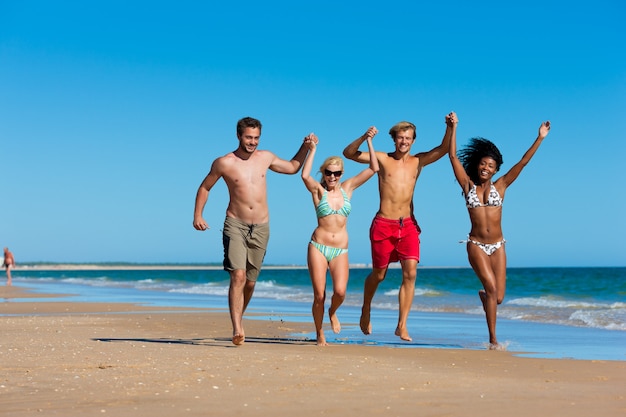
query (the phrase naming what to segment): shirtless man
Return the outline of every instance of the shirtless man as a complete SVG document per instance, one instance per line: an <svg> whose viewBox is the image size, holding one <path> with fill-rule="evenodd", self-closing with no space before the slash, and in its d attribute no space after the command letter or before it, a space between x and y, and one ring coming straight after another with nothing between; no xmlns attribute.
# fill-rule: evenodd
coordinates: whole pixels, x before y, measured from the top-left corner
<svg viewBox="0 0 626 417"><path fill-rule="evenodd" d="M399 292L399 316L395 335L406 341L411 341L407 328L407 321L413 299L419 259L419 236L421 231L413 214L413 198L416 182L423 168L446 155L450 144L452 120L457 117L453 112L446 116L447 128L441 144L429 151L411 155L410 151L416 137L415 126L409 122L400 122L391 128L389 132L395 144L395 150L389 153L379 152L375 153L379 163L378 181L380 202L379 209L371 225L370 234L373 267L364 284L364 294L360 326L363 333L367 335L373 331L370 320L371 303L379 284L384 280L390 263L399 261L402 269L402 281ZM369 163L369 153L358 151L364 141L365 135L354 141L345 148L343 154L346 158L362 163Z"/></svg>
<svg viewBox="0 0 626 417"><path fill-rule="evenodd" d="M11 286L12 284L11 269L15 266L15 262L14 257L11 251L6 247L4 249L4 257L3 266L4 266L6 270L7 280L6 284L7 286Z"/></svg>
<svg viewBox="0 0 626 417"><path fill-rule="evenodd" d="M307 154L309 148L308 143L314 140L314 135L307 136L296 155L289 161L281 159L271 152L257 149L261 133L262 126L260 121L247 116L237 122L238 149L214 160L209 173L200 185L196 195L193 225L195 229L203 231L209 228L202 215L211 189L219 179L223 178L227 186L230 198L226 213L223 231L224 253L224 269L230 273L229 307L233 329L232 344L241 345L246 340L242 322L242 317L252 296L269 241L269 215L267 197L266 175L268 169L281 174L294 174L298 172Z"/></svg>

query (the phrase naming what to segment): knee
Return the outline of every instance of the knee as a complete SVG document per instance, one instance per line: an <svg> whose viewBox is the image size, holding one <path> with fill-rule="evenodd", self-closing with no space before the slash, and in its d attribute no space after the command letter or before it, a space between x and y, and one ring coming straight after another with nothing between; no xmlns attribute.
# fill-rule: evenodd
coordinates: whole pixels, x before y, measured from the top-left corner
<svg viewBox="0 0 626 417"><path fill-rule="evenodd" d="M381 282L385 279L386 275L386 270L382 270L374 269L368 278L373 280L377 282Z"/></svg>
<svg viewBox="0 0 626 417"><path fill-rule="evenodd" d="M403 276L403 281L408 282L415 282L417 277L416 271L405 271L407 272L403 272L402 278Z"/></svg>
<svg viewBox="0 0 626 417"><path fill-rule="evenodd" d="M323 294L315 294L313 300L315 305L324 304L326 296L325 293L321 293Z"/></svg>
<svg viewBox="0 0 626 417"><path fill-rule="evenodd" d="M488 295L486 296L492 297L498 299L496 287L487 283L483 283L483 285L485 292Z"/></svg>
<svg viewBox="0 0 626 417"><path fill-rule="evenodd" d="M333 294L333 298L335 298L342 301L345 299L346 295L345 291L335 291Z"/></svg>
<svg viewBox="0 0 626 417"><path fill-rule="evenodd" d="M245 271L241 270L235 270L237 271L232 271L230 275L231 283L234 285L238 286L242 286L246 285L247 280Z"/></svg>
<svg viewBox="0 0 626 417"><path fill-rule="evenodd" d="M402 278L402 284L405 285L415 285L417 275L415 271L403 271Z"/></svg>

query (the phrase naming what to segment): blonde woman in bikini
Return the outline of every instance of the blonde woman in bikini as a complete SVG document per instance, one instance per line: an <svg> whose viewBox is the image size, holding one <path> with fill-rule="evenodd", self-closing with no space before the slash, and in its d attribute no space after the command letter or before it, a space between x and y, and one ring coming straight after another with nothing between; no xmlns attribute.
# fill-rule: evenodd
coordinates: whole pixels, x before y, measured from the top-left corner
<svg viewBox="0 0 626 417"><path fill-rule="evenodd" d="M503 201L506 190L518 177L522 170L529 162L550 130L550 121L543 122L539 127L538 136L519 162L514 165L508 172L494 181L493 177L499 170L503 161L500 151L492 142L483 138L472 138L467 146L457 153L456 148L456 118L455 120L449 152L450 160L457 180L461 186L470 218L471 228L467 242L467 250L469 262L483 286L479 294L485 313L489 334L489 350L499 350L504 348L497 342L496 329L497 306L504 300L506 285L506 261L505 242L501 226Z"/></svg>
<svg viewBox="0 0 626 417"><path fill-rule="evenodd" d="M321 178L320 182L311 176L312 167L317 145L317 138L307 143L310 150L305 160L301 176L306 187L311 193L316 212L318 224L312 235L307 251L307 262L314 293L312 313L316 330L317 345L327 346L323 328L324 311L326 296L326 274L329 270L334 288L328 313L333 332L338 334L342 328L335 312L344 301L349 275L347 218L351 210L350 199L354 190L363 184L378 171L378 160L373 156L368 168L351 178L341 181L344 171L343 159L337 156L328 157L320 166ZM370 153L374 155L372 140L377 133L376 127L370 127L363 136L367 141Z"/></svg>

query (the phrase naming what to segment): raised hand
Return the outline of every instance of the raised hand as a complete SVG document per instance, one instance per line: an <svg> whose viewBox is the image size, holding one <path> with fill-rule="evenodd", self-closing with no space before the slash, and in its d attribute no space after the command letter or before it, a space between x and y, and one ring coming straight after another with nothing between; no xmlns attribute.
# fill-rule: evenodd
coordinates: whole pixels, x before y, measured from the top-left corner
<svg viewBox="0 0 626 417"><path fill-rule="evenodd" d="M445 121L448 126L451 126L458 123L458 118L455 112L450 112L449 114L445 116Z"/></svg>
<svg viewBox="0 0 626 417"><path fill-rule="evenodd" d="M319 141L318 137L313 133L308 134L304 139L304 144L310 149L315 149L315 148Z"/></svg>
<svg viewBox="0 0 626 417"><path fill-rule="evenodd" d="M550 126L550 121L544 121L539 128L539 137L544 138L547 136L550 130L551 124Z"/></svg>
<svg viewBox="0 0 626 417"><path fill-rule="evenodd" d="M372 126L368 128L364 135L366 138L367 139L372 139L378 132L377 128L374 126Z"/></svg>

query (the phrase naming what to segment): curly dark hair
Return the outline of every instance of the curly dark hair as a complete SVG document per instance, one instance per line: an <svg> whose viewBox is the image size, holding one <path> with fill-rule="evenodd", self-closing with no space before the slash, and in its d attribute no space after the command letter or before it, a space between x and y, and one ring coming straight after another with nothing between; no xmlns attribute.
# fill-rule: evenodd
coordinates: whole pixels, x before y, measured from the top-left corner
<svg viewBox="0 0 626 417"><path fill-rule="evenodd" d="M496 163L496 170L498 172L503 162L502 156L498 148L489 140L481 137L475 137L470 139L469 144L464 148L458 151L457 155L470 179L475 183L479 182L478 171L478 166L482 157L491 157Z"/></svg>

